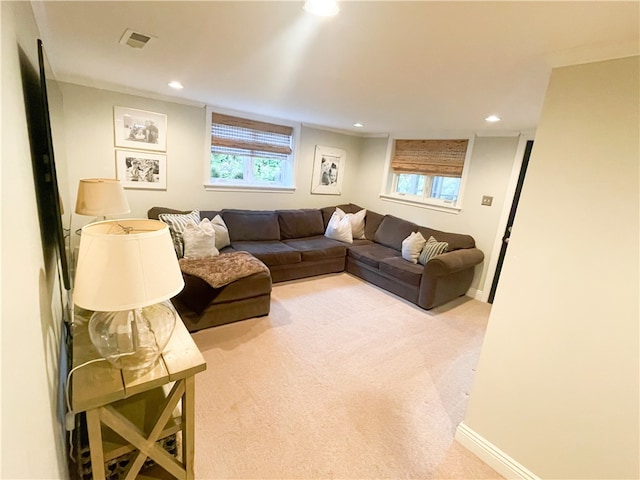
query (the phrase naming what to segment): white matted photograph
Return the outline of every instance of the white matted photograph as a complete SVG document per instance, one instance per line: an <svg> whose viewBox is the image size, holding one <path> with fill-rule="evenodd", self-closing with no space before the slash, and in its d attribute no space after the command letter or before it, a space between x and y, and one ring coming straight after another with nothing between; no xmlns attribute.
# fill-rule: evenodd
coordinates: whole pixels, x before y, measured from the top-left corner
<svg viewBox="0 0 640 480"><path fill-rule="evenodd" d="M342 193L342 186L344 175L346 160L346 152L341 149L330 147L319 146L315 146L314 166L312 180L311 193L316 194L339 195Z"/></svg>
<svg viewBox="0 0 640 480"><path fill-rule="evenodd" d="M166 189L166 185L167 179L166 174L167 168L166 155L135 151L116 150L117 179L121 181L124 188L133 189L155 189L162 190Z"/></svg>
<svg viewBox="0 0 640 480"><path fill-rule="evenodd" d="M167 116L164 114L115 106L114 109L114 124L115 146L121 147L159 151L166 151Z"/></svg>

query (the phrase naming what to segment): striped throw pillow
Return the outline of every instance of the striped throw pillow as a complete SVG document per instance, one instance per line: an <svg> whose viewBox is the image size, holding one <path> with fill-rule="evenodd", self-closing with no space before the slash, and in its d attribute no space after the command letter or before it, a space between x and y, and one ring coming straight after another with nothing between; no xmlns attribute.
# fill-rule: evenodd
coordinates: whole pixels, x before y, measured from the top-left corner
<svg viewBox="0 0 640 480"><path fill-rule="evenodd" d="M199 210L194 210L188 214L162 214L158 215L158 218L169 226L170 231L176 253L178 258L182 258L184 254L184 246L183 233L186 225L192 222L196 225L199 225L200 221L200 214Z"/></svg>
<svg viewBox="0 0 640 480"><path fill-rule="evenodd" d="M417 261L424 266L430 259L447 251L448 247L448 242L439 242L432 236L430 236L422 250Z"/></svg>

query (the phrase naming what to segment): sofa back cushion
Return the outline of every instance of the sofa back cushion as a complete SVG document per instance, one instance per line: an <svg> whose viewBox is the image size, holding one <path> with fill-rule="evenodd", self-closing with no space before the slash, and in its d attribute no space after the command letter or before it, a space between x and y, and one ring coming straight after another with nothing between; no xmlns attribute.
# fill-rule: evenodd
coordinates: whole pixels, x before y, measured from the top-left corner
<svg viewBox="0 0 640 480"><path fill-rule="evenodd" d="M222 212L219 211L200 210L200 215L201 219L208 218L209 220L213 220L213 219Z"/></svg>
<svg viewBox="0 0 640 480"><path fill-rule="evenodd" d="M365 219L365 238L373 241L375 238L375 234L381 223L384 218L384 215L368 210Z"/></svg>
<svg viewBox="0 0 640 480"><path fill-rule="evenodd" d="M351 204L344 204L340 205L321 208L320 210L322 214L323 220L324 229L326 230L326 228L331 217L336 210L336 208L340 208L344 213L356 213L363 208L355 204L349 203Z"/></svg>
<svg viewBox="0 0 640 480"><path fill-rule="evenodd" d="M147 214L147 218L151 219L158 220L160 214L188 214L193 210L185 210L187 211L173 209L171 208L154 206L148 210ZM211 220L217 215L221 213L218 211L200 210L200 218L202 219L207 218Z"/></svg>
<svg viewBox="0 0 640 480"><path fill-rule="evenodd" d="M284 240L310 237L324 234L324 227L322 214L320 210L316 209L299 209L295 210L277 210L280 233L280 238Z"/></svg>
<svg viewBox="0 0 640 480"><path fill-rule="evenodd" d="M418 231L427 239L432 236L439 242L448 242L448 247L447 251L452 251L460 249L471 248L475 248L475 241L473 237L469 235L445 232L425 227L419 227Z"/></svg>
<svg viewBox="0 0 640 480"><path fill-rule="evenodd" d="M151 208L147 212L147 218L155 220L159 220L159 214L188 214L193 210L180 210L164 207L158 207L156 206Z"/></svg>
<svg viewBox="0 0 640 480"><path fill-rule="evenodd" d="M401 251L402 247L402 241L406 238L413 232L417 231L418 226L414 223L391 215L385 215L374 235L374 241L382 245Z"/></svg>
<svg viewBox="0 0 640 480"><path fill-rule="evenodd" d="M221 211L221 215L229 231L230 240L232 243L238 241L267 241L280 240L280 232L277 213L274 211L240 210L226 209Z"/></svg>

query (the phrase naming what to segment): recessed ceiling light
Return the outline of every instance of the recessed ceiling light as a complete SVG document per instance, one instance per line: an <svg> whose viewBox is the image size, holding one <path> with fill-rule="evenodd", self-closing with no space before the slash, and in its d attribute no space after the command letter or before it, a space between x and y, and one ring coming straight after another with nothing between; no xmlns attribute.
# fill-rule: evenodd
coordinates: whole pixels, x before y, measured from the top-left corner
<svg viewBox="0 0 640 480"><path fill-rule="evenodd" d="M307 0L304 5L304 9L308 12L318 16L335 16L339 12L339 8L335 0Z"/></svg>
<svg viewBox="0 0 640 480"><path fill-rule="evenodd" d="M358 122L354 123L353 126L357 128L361 128L365 126L362 123Z"/></svg>
<svg viewBox="0 0 640 480"><path fill-rule="evenodd" d="M502 119L496 115L491 115L487 117L484 119L488 122L493 123L498 122Z"/></svg>
<svg viewBox="0 0 640 480"><path fill-rule="evenodd" d="M177 90L180 90L184 88L182 84L178 81L173 81L168 84L169 88L170 87Z"/></svg>

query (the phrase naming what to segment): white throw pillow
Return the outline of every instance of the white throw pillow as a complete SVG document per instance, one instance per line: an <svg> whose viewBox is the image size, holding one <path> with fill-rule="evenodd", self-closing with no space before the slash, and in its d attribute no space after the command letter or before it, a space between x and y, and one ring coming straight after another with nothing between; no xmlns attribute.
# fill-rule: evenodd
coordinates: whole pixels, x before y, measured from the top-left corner
<svg viewBox="0 0 640 480"><path fill-rule="evenodd" d="M231 244L228 229L224 221L220 215L216 215L211 222L212 226L215 231L215 238L216 248L219 250Z"/></svg>
<svg viewBox="0 0 640 480"><path fill-rule="evenodd" d="M219 252L215 245L215 239L216 233L210 220L206 218L196 225L195 222L191 222L185 226L182 235L184 243L184 258L191 259L196 259L210 257L219 255Z"/></svg>
<svg viewBox="0 0 640 480"><path fill-rule="evenodd" d="M407 260L417 265L419 256L423 248L427 242L426 240L420 232L412 232L407 238L403 240L402 245L402 257Z"/></svg>
<svg viewBox="0 0 640 480"><path fill-rule="evenodd" d="M347 214L339 208L336 207L336 210L339 214L341 219L346 216L350 219L352 234L352 239L365 239L365 219L367 211L363 209L355 213L351 213Z"/></svg>
<svg viewBox="0 0 640 480"><path fill-rule="evenodd" d="M352 229L350 219L346 216L341 217L338 211L335 211L332 215L328 223L325 233L326 237L348 243L353 243Z"/></svg>

